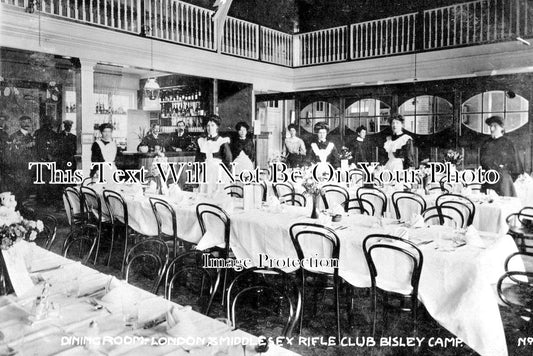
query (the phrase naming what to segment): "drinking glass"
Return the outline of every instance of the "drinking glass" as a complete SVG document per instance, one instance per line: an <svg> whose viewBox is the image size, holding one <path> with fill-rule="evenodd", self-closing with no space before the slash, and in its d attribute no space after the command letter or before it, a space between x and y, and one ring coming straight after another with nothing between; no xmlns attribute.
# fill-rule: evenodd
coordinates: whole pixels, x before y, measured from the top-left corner
<svg viewBox="0 0 533 356"><path fill-rule="evenodd" d="M130 327L134 329L138 326L137 325L139 319L138 315L139 313L138 307L138 303L129 301L123 300L122 307L123 315L123 319L125 323L125 326Z"/></svg>

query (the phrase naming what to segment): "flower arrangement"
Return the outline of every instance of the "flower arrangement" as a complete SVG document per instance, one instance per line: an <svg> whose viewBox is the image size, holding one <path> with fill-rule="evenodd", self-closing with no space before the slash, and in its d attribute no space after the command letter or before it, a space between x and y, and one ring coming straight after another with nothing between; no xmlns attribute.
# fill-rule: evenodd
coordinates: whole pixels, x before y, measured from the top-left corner
<svg viewBox="0 0 533 356"><path fill-rule="evenodd" d="M39 220L35 221L24 219L17 210L15 211L5 206L0 206L0 248L3 250L7 250L15 243L21 240L25 240L34 241L37 237L38 233L42 232L44 228L43 222Z"/></svg>
<svg viewBox="0 0 533 356"><path fill-rule="evenodd" d="M309 170L304 171L304 176L302 182L302 186L305 190L305 193L311 196L317 196L322 194L323 193L321 185L317 180L315 180L311 173L313 171Z"/></svg>
<svg viewBox="0 0 533 356"><path fill-rule="evenodd" d="M463 156L458 152L450 149L451 150L448 150L444 157L444 162L446 163L448 162L454 165L456 165L461 164L463 160Z"/></svg>
<svg viewBox="0 0 533 356"><path fill-rule="evenodd" d="M341 160L351 160L352 158L352 153L346 146L342 146L339 153L339 156Z"/></svg>
<svg viewBox="0 0 533 356"><path fill-rule="evenodd" d="M285 157L279 152L273 152L275 153L271 154L268 160L268 164L269 166L274 163L278 163L285 162Z"/></svg>
<svg viewBox="0 0 533 356"><path fill-rule="evenodd" d="M46 93L47 99L57 102L59 99L61 92L56 82L54 81L50 81L48 85L47 91Z"/></svg>

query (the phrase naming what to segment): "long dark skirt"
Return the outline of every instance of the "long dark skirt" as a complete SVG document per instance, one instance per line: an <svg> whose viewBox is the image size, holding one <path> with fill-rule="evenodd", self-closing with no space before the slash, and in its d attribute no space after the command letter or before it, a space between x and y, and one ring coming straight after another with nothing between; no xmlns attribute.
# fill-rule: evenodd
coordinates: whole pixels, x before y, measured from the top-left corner
<svg viewBox="0 0 533 356"><path fill-rule="evenodd" d="M511 176L508 171L499 171L500 175L500 179L497 183L493 184L487 184L489 183L484 184L482 188L482 192L486 192L487 189L491 189L495 191L499 196L508 196L515 197L517 196L513 180Z"/></svg>

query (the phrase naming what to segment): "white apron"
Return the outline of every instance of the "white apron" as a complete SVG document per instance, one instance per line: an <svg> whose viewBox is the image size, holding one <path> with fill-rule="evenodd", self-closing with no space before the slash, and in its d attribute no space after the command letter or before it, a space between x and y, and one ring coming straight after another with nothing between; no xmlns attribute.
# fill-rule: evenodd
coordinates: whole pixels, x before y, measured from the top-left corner
<svg viewBox="0 0 533 356"><path fill-rule="evenodd" d="M99 146L103 156L105 164L103 165L104 169L103 176L105 180L107 185L112 185L116 184L113 179L113 175L117 168L115 164L115 161L117 153L117 147L115 142L113 141L105 145L100 139L96 141Z"/></svg>
<svg viewBox="0 0 533 356"><path fill-rule="evenodd" d="M204 153L206 157L205 162L205 183L200 183L198 192L210 194L217 192L224 191L224 188L228 182L225 173L221 172L221 181L219 184L219 169L223 169L219 166L224 162L219 158L214 158L213 154L219 152L222 145L231 141L226 137L224 138L219 136L216 141L205 139L207 138L202 137L198 139L198 144L200 152Z"/></svg>
<svg viewBox="0 0 533 356"><path fill-rule="evenodd" d="M324 173L329 173L330 170L328 165L327 158L331 153L335 145L331 142L329 142L328 146L324 149L319 149L317 144L312 142L311 147L311 148L316 156L319 158L319 163L318 161L316 171L317 173L317 177L322 177Z"/></svg>
<svg viewBox="0 0 533 356"><path fill-rule="evenodd" d="M395 171L403 170L403 162L401 158L397 158L394 156L394 152L403 147L411 137L405 134L398 139L393 141L391 140L387 140L384 145L384 148L388 155L388 160L386 163L384 168L392 172Z"/></svg>

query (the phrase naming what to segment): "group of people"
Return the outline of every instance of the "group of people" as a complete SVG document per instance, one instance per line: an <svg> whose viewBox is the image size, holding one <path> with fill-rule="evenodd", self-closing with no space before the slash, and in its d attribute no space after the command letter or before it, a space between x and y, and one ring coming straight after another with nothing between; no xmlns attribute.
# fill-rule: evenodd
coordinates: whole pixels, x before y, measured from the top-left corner
<svg viewBox="0 0 533 356"><path fill-rule="evenodd" d="M296 126L292 124L288 126L289 137L285 139L283 150L283 154L286 158L287 163L290 167L294 167L305 164L328 163L336 168L340 166L340 154L334 143L327 138L328 132L328 127L324 124L317 126L317 136L310 144L309 149L307 149L304 141L296 136ZM414 166L414 149L412 137L407 134L403 131L403 118L399 115L391 118L392 135L387 137L384 148L388 155L388 160L385 164L385 169L392 170L408 169ZM367 130L365 126L361 126L356 129L357 136L354 142L350 145L351 157L348 163L356 165L365 162L372 162L369 158L369 149L365 141Z"/></svg>
<svg viewBox="0 0 533 356"><path fill-rule="evenodd" d="M197 148L195 140L188 132L184 121L179 121L176 126L176 130L169 138L161 134L160 124L153 124L149 133L142 139L137 148L139 151L142 146L148 147L149 151L154 152L157 145L161 151L195 151Z"/></svg>
<svg viewBox="0 0 533 356"><path fill-rule="evenodd" d="M24 202L32 193L36 193L37 200L42 203L52 203L60 201L60 189L47 183L37 189L33 182L35 178L35 170L30 170L28 164L32 162L55 162L58 169L67 170L76 170L75 156L77 151L77 137L70 132L74 122L67 120L63 122L63 131L54 130L52 119L48 116L41 117L40 128L32 132L32 118L23 115L19 119L19 129L10 135L6 131L7 116L0 114L0 191L10 191L14 193L20 203ZM50 178L48 170L43 170L44 181L49 182Z"/></svg>
<svg viewBox="0 0 533 356"><path fill-rule="evenodd" d="M500 180L493 184L483 184L482 191L493 190L500 196L517 196L513 183L524 170L522 163L513 142L504 135L504 120L498 116L488 117L485 122L490 128L491 136L482 145L480 151L480 165L485 170L494 170L500 173ZM327 139L328 129L326 125L318 126L316 139L310 145L310 150L307 150L304 141L296 136L296 125L289 125L288 130L289 136L285 140L283 150L288 165L293 167L308 163L328 163L335 167L340 167L340 157L339 152L333 143ZM412 136L404 132L404 119L400 114L390 118L392 135L387 136L383 148L387 155L387 160L381 163L384 170L395 171L415 168L414 140ZM366 126L361 126L356 129L357 137L351 145L351 158L348 163L356 165L363 162L372 162L368 155L369 149L365 143L366 131Z"/></svg>

